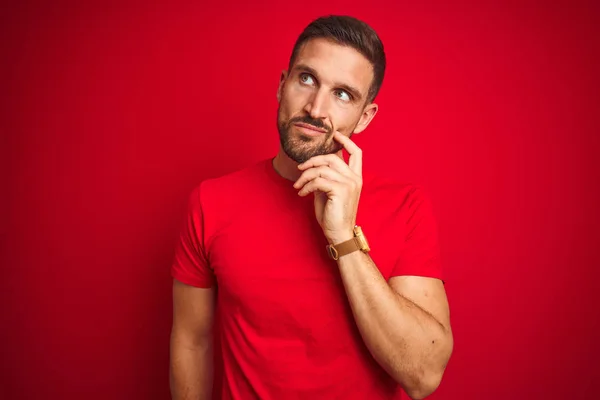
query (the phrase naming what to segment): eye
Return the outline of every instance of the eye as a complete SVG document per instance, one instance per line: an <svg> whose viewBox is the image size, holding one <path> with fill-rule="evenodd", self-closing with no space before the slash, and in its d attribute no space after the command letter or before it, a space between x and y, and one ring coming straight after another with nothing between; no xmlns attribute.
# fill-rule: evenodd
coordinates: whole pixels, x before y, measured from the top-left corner
<svg viewBox="0 0 600 400"><path fill-rule="evenodd" d="M344 90L339 89L341 90L335 90L335 95L343 101L347 102L351 100L351 95L347 92Z"/></svg>
<svg viewBox="0 0 600 400"><path fill-rule="evenodd" d="M314 80L312 76L311 75L306 73L302 73L300 76L300 81L304 84L308 85L312 85L314 84Z"/></svg>

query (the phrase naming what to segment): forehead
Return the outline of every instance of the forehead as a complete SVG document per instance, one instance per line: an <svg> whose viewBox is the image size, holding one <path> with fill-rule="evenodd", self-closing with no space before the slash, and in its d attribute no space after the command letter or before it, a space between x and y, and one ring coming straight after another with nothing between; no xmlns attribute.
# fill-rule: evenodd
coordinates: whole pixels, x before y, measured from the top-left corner
<svg viewBox="0 0 600 400"><path fill-rule="evenodd" d="M367 93L372 81L374 74L372 65L365 57L352 47L340 45L331 40L320 38L308 40L300 49L295 60L293 68L301 64L305 65L313 69L319 74L319 78L322 83L332 83L334 82L347 84L355 87L365 94Z"/></svg>

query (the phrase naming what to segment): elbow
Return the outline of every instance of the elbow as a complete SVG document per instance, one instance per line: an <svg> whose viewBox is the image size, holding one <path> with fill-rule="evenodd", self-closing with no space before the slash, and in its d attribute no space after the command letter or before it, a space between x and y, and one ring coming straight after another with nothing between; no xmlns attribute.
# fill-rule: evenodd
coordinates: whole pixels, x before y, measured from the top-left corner
<svg viewBox="0 0 600 400"><path fill-rule="evenodd" d="M421 377L419 379L415 379L410 385L405 385L403 388L406 394L413 400L419 400L424 399L431 395L439 386L441 382L442 378L442 374L431 373L429 374L425 374Z"/></svg>
<svg viewBox="0 0 600 400"><path fill-rule="evenodd" d="M431 358L427 362L423 363L421 368L416 368L413 372L408 380L396 379L402 386L406 394L413 400L418 400L425 399L436 391L441 383L444 374L453 350L453 344L452 335L442 348Z"/></svg>
<svg viewBox="0 0 600 400"><path fill-rule="evenodd" d="M405 372L404 376L396 376L396 381L400 384L407 395L413 400L418 400L425 399L436 391L441 383L447 365L448 359L447 357L446 362L419 368L414 369L412 373L407 374Z"/></svg>

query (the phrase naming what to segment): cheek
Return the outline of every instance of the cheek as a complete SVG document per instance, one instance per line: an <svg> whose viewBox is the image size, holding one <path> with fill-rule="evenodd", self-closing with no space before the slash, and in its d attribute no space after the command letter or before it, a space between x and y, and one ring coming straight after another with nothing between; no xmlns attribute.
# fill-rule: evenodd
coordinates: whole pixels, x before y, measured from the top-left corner
<svg viewBox="0 0 600 400"><path fill-rule="evenodd" d="M285 96L282 96L279 106L281 115L286 117L288 119L295 116L301 112L303 108L297 96L289 93Z"/></svg>
<svg viewBox="0 0 600 400"><path fill-rule="evenodd" d="M343 133L349 133L354 129L360 118L360 114L357 118L356 114L356 110L351 109L350 107L338 106L340 107L334 107L331 112L331 117L333 128Z"/></svg>

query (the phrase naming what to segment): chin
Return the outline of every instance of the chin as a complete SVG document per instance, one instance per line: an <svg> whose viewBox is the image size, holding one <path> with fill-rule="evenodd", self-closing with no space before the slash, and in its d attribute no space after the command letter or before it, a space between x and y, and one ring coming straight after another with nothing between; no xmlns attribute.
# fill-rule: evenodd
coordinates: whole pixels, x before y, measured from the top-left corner
<svg viewBox="0 0 600 400"><path fill-rule="evenodd" d="M296 130L293 126L286 126L283 124L278 124L281 148L290 159L298 163L303 163L313 157L321 155L333 154L341 149L341 145L334 141L330 141L332 134L328 133L321 136L311 136L305 135L300 131Z"/></svg>
<svg viewBox="0 0 600 400"><path fill-rule="evenodd" d="M296 145L293 143L288 142L283 145L283 149L289 158L293 160L298 163L303 163L312 158L317 156L330 154L334 154L342 148L338 146L310 146L310 148L306 148L306 146L302 146L302 144Z"/></svg>

